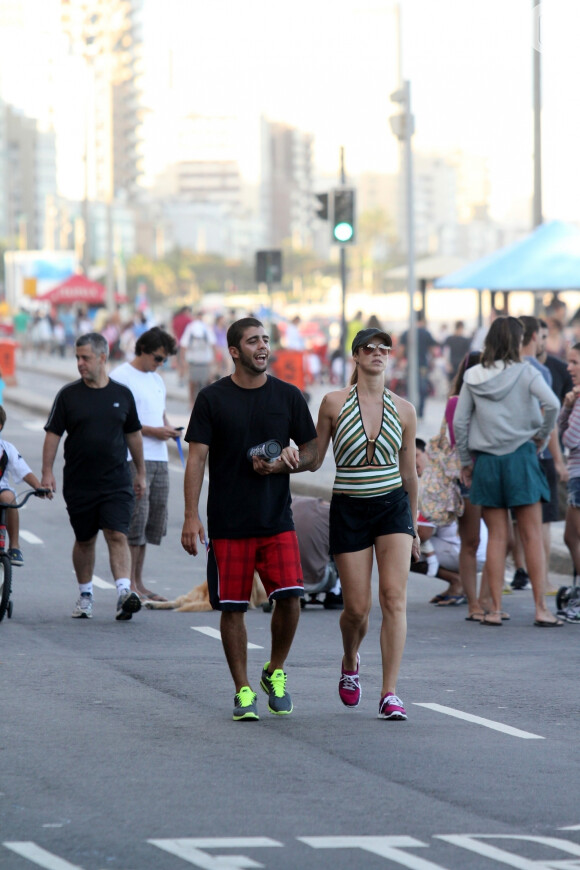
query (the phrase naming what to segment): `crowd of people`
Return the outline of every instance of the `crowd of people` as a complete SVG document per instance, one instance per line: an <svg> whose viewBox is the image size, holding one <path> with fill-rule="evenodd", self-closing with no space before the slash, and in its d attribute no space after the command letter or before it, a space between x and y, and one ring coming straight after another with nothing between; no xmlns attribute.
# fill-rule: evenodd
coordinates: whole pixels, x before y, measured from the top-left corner
<svg viewBox="0 0 580 870"><path fill-rule="evenodd" d="M298 624L305 577L292 510L288 475L320 469L331 442L336 469L330 504L320 513L323 528L315 546L329 552L317 571L332 582L335 599L340 595L340 628L343 650L338 681L339 700L348 708L357 708L362 698L360 649L368 631L373 596L371 582L373 559L377 562L382 676L378 718L397 721L408 718L396 685L406 640L406 589L409 570L445 581L449 588L430 599L437 606L467 605L466 621L500 628L510 617L502 608L507 554L511 551L516 568L509 590L533 589L533 626L549 628L580 621L580 601L572 600L555 615L549 607L550 524L560 518L559 485L568 482L565 537L576 577L580 570L580 343L573 332L570 345L555 344L550 322L530 315L517 318L494 311L486 330L467 337L460 321L443 341L435 341L421 314L418 320L419 377L429 383L430 354L439 350L450 377L443 425L459 463L456 484L461 496L461 509L445 523L435 521L422 504L421 484L427 465L435 460L415 429L430 389L423 384L419 409L392 389L391 354L406 352L406 332L396 340L375 318L365 323L359 313L348 326L350 385L331 390L322 398L316 426L301 389L267 372L273 352L267 327L253 315L228 322L223 314L210 326L199 312L180 309L168 329L150 325L139 315L132 319L134 339L123 363L109 375L106 366L116 347L110 319L73 340L80 379L60 389L47 421L40 480L34 476L12 445L2 442L7 465L2 500L14 498L9 475L54 493L57 484L52 467L65 432L63 493L74 536L72 559L79 589L72 617L89 620L93 614L92 579L98 531L103 532L118 593L116 620L129 621L147 600L164 600L148 589L143 575L146 545L159 545L166 533L169 480L167 442L182 435L167 417L165 383L158 371L174 357L180 377L188 382L191 414L185 437L189 447L184 476L184 520L180 543L189 555L208 554L207 580L211 605L221 612L221 637L235 690L233 716L236 721L259 719L257 698L248 673L245 616L257 572L272 604L271 651L258 679L272 714L289 715L293 709L284 668ZM15 528L9 529L13 565L24 563ZM206 465L209 473L206 529L201 497ZM279 445L270 457L263 448L268 441ZM299 317L290 324L299 337ZM299 339L286 330L296 348Z"/></svg>

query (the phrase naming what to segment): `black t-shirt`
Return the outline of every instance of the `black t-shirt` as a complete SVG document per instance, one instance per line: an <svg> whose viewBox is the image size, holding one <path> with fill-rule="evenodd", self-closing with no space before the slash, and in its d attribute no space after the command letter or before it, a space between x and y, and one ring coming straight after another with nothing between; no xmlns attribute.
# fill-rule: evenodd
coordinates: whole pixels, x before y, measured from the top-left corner
<svg viewBox="0 0 580 870"><path fill-rule="evenodd" d="M416 331L418 366L425 368L429 366L429 350L433 347L437 347L437 342L426 328L417 326ZM407 347L408 333L406 330L400 337L400 343L406 353Z"/></svg>
<svg viewBox="0 0 580 870"><path fill-rule="evenodd" d="M471 341L469 338L455 334L447 337L444 343L444 347L449 347L450 363L452 371L452 374L455 374L459 366L470 349Z"/></svg>
<svg viewBox="0 0 580 870"><path fill-rule="evenodd" d="M111 380L102 388L90 388L81 379L62 388L56 397L47 422L44 429L61 437L66 430L67 436L64 443L64 455L63 494L68 506L85 504L93 499L95 495L101 496L125 489L132 490L125 435L141 429L133 395L126 386Z"/></svg>
<svg viewBox="0 0 580 870"><path fill-rule="evenodd" d="M292 439L298 446L316 438L316 430L307 405L300 391L294 386L269 375L264 386L254 389L240 388L228 376L201 390L195 403L185 438L186 442L198 442L209 446L208 534L213 538L239 538L269 536L293 529L289 480L287 473L262 476L255 472L247 454L248 449L269 439L279 440L284 448Z"/></svg>
<svg viewBox="0 0 580 870"><path fill-rule="evenodd" d="M548 353L544 364L549 369L552 374L552 390L562 403L567 392L573 390L573 383L565 361L551 354Z"/></svg>

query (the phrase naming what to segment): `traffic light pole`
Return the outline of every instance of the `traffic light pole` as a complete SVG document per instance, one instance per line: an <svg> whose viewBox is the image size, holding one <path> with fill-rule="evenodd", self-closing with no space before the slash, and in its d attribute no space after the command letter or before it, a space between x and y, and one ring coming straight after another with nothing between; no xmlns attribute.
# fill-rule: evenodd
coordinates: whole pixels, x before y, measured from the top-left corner
<svg viewBox="0 0 580 870"><path fill-rule="evenodd" d="M413 124L411 108L410 83L407 79L404 83L405 98L404 102L405 120L405 138L404 142L405 160L407 236L408 273L409 325L407 337L407 393L409 401L417 408L419 404L419 383L418 348L416 318L416 314L414 306L415 284L415 240L414 217L413 162L412 144Z"/></svg>
<svg viewBox="0 0 580 870"><path fill-rule="evenodd" d="M346 386L347 376L347 372L346 355L348 350L346 346L347 329L346 324L346 303L347 285L346 262L346 254L345 245L340 245L340 265L341 287L341 347L342 369L342 387ZM340 182L342 186L346 183L346 179L344 157L344 147L340 147Z"/></svg>

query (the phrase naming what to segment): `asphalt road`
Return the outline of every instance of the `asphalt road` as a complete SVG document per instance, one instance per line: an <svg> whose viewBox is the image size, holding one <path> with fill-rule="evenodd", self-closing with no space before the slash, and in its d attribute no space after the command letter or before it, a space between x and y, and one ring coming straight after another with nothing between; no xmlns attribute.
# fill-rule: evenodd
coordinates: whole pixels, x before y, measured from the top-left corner
<svg viewBox="0 0 580 870"><path fill-rule="evenodd" d="M287 666L295 710L290 718L271 716L259 688L259 723L232 722L233 690L218 637L219 615L143 611L124 624L114 621L115 597L103 542L98 547L94 616L89 622L69 618L77 594L70 558L72 536L60 494L50 503L32 500L20 516L26 565L14 570L14 614L0 624L0 869L177 870L187 865L218 870L253 867L286 868L470 868L518 867L526 869L580 867L580 810L578 806L578 627L569 625L557 630L533 628L531 592L523 591L504 598L512 619L499 630L464 622L465 608L436 608L426 602L443 585L412 574L409 583L409 636L398 688L410 716L406 723L377 720L380 685L379 618L376 601L362 655L363 699L356 712L342 707L336 694L341 654L337 612L306 608ZM148 548L146 575L150 587L170 597L185 592L204 578L203 558L192 559L180 548L182 470L172 459L169 533L161 548ZM44 419L10 404L5 438L14 440L35 470L39 469ZM269 616L259 610L248 613L250 671L256 684L268 654Z"/></svg>

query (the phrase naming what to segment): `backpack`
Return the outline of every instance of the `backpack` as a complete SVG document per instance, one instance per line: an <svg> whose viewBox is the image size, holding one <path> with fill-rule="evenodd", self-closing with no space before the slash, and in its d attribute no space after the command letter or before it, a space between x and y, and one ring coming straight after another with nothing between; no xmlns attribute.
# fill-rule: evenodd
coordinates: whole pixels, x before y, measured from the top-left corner
<svg viewBox="0 0 580 870"><path fill-rule="evenodd" d="M447 424L444 416L439 434L427 441L426 452L430 460L419 481L419 503L422 513L437 526L448 525L464 514L464 504L459 485L461 466L456 447L451 447L446 431Z"/></svg>
<svg viewBox="0 0 580 870"><path fill-rule="evenodd" d="M200 326L191 327L186 352L186 359L189 363L196 364L207 364L211 359L210 343L208 338L207 329L204 324L199 321L193 321ZM193 331L197 330L197 334Z"/></svg>

